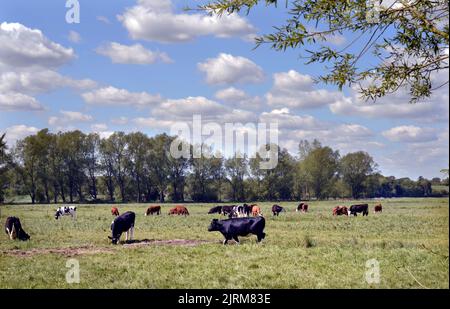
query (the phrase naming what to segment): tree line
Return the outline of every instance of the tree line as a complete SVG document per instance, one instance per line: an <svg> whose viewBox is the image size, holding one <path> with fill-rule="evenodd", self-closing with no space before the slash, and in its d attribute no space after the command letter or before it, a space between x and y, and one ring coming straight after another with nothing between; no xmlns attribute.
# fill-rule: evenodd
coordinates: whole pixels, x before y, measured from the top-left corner
<svg viewBox="0 0 450 309"><path fill-rule="evenodd" d="M47 128L17 142L11 149L7 148L4 134L0 140L0 202L11 201L15 196L28 195L32 203L119 202L170 202L269 201L344 198L411 197L443 196L448 192L433 192L432 185L448 185L448 181L437 178L430 180L421 177L416 181L406 178L386 177L377 172L377 165L369 154L362 151L341 155L330 147L322 145L319 141L300 141L297 155L292 155L285 149L278 148L278 165L272 170L260 170L261 157L249 158L245 155L226 158L219 156L207 145L200 145L202 155L198 158L175 158L168 153L175 137L162 134L150 137L140 132L128 133L116 132L107 138L102 138L96 133L86 134L78 130L53 134Z"/></svg>

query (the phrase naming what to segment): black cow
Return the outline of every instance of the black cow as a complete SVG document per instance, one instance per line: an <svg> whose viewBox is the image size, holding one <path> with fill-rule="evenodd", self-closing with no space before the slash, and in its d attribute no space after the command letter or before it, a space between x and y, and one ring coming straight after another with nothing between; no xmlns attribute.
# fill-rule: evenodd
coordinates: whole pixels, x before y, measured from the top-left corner
<svg viewBox="0 0 450 309"><path fill-rule="evenodd" d="M262 217L248 217L244 218L236 218L224 220L213 219L208 229L209 232L214 231L220 231L225 238L222 244L226 245L229 240L233 239L239 244L238 236L246 236L249 234L253 234L257 236L257 243L264 239L266 235L263 231L265 227L265 219Z"/></svg>
<svg viewBox="0 0 450 309"><path fill-rule="evenodd" d="M126 234L126 240L129 241L127 240L132 240L134 231L135 219L135 213L130 211L128 211L117 217L113 222L111 226L112 236L112 237L108 236L108 238L112 240L112 244L116 244L118 243L123 232L127 233ZM130 239L129 238L130 235Z"/></svg>
<svg viewBox="0 0 450 309"><path fill-rule="evenodd" d="M16 217L8 217L5 224L5 231L8 235L11 240L13 240L17 238L22 241L26 241L30 239L30 237L23 229L21 225L20 219Z"/></svg>
<svg viewBox="0 0 450 309"><path fill-rule="evenodd" d="M362 213L364 217L365 216L368 216L369 213L368 206L369 208L368 204L360 204L358 205L352 205L349 210L349 214L352 215L357 216L357 213Z"/></svg>
<svg viewBox="0 0 450 309"><path fill-rule="evenodd" d="M244 214L248 217L249 217L252 211L252 205L244 204L243 207Z"/></svg>
<svg viewBox="0 0 450 309"><path fill-rule="evenodd" d="M230 206L222 206L222 212L221 212L224 216L232 214L233 210L235 206L236 205L232 205Z"/></svg>
<svg viewBox="0 0 450 309"><path fill-rule="evenodd" d="M208 211L208 214L212 214L219 213L219 215L222 211L222 206L216 206L212 208Z"/></svg>
<svg viewBox="0 0 450 309"><path fill-rule="evenodd" d="M285 209L282 207L278 205L273 205L272 208L272 212L274 216L279 216L280 211L281 212L285 212Z"/></svg>

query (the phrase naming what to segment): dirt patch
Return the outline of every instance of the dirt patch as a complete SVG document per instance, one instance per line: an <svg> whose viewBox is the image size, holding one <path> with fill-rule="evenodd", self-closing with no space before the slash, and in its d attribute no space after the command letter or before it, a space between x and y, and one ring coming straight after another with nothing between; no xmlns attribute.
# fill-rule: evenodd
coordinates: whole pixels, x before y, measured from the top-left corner
<svg viewBox="0 0 450 309"><path fill-rule="evenodd" d="M123 247L139 247L153 245L162 245L183 246L197 246L203 244L212 243L211 241L199 240L195 240L177 239L165 240L146 239L142 240L138 240L130 241L126 243L123 244Z"/></svg>
<svg viewBox="0 0 450 309"><path fill-rule="evenodd" d="M70 257L70 256L85 255L105 253L113 253L113 250L108 248L101 248L97 247L85 246L86 247L62 248L40 249L23 250L19 250L15 249L16 250L1 251L1 254L5 254L7 255L27 257L42 254L58 254Z"/></svg>
<svg viewBox="0 0 450 309"><path fill-rule="evenodd" d="M42 254L57 254L69 257L81 255L105 254L113 254L115 251L115 247L108 248L104 247L84 246L82 247L56 248L48 248L25 250L19 250L17 249L0 251L0 254L2 254L20 257L29 257ZM137 240L129 241L118 246L117 247L134 248L155 245L189 246L192 247L197 246L202 244L215 243L211 241L178 239L166 240L145 239L143 240Z"/></svg>

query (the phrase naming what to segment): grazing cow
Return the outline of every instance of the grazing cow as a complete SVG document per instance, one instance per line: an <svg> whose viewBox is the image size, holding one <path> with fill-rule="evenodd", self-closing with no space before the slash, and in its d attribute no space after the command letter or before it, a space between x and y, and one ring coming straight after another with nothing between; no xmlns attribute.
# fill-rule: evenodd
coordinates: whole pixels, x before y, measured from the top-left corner
<svg viewBox="0 0 450 309"><path fill-rule="evenodd" d="M250 234L253 234L257 236L257 241L259 242L267 236L264 232L265 224L265 219L262 217L258 217L254 218L248 217L250 218L236 218L224 220L213 219L208 229L209 232L215 231L219 231L225 238L222 244L226 245L229 240L233 239L239 244L238 236L246 236Z"/></svg>
<svg viewBox="0 0 450 309"><path fill-rule="evenodd" d="M375 205L374 209L374 213L381 213L382 211L382 205L380 204L376 204L378 205Z"/></svg>
<svg viewBox="0 0 450 309"><path fill-rule="evenodd" d="M60 217L69 215L73 218L71 219L76 219L76 209L78 209L74 206L68 206L70 207L65 206L62 206L57 209L55 214L55 218L57 221Z"/></svg>
<svg viewBox="0 0 450 309"><path fill-rule="evenodd" d="M245 215L245 213L244 206L240 205L238 206L234 206L232 211L229 215L229 218L237 218L244 217Z"/></svg>
<svg viewBox="0 0 450 309"><path fill-rule="evenodd" d="M256 217L257 216L262 216L261 208L259 206L255 205L252 208L252 216Z"/></svg>
<svg viewBox="0 0 450 309"><path fill-rule="evenodd" d="M145 213L145 216L152 215L156 213L158 215L162 214L161 213L161 206L152 206L148 207Z"/></svg>
<svg viewBox="0 0 450 309"><path fill-rule="evenodd" d="M297 207L296 211L299 212L299 211L303 212L307 212L308 210L308 204L301 202Z"/></svg>
<svg viewBox="0 0 450 309"><path fill-rule="evenodd" d="M348 216L348 208L345 206L337 206L333 208L333 215L336 216L344 215Z"/></svg>
<svg viewBox="0 0 450 309"><path fill-rule="evenodd" d="M120 215L119 212L118 208L114 207L112 207L111 212L112 215L116 217L118 217Z"/></svg>
<svg viewBox="0 0 450 309"><path fill-rule="evenodd" d="M128 211L117 217L113 222L111 226L112 236L108 236L109 239L111 239L113 245L118 243L123 232L127 233L126 234L126 240L132 240L134 232L135 218L135 213L130 211Z"/></svg>
<svg viewBox="0 0 450 309"><path fill-rule="evenodd" d="M357 213L362 213L364 217L365 216L368 216L369 212L368 208L368 204L361 204L357 205L352 205L348 211L348 214L351 215L357 216Z"/></svg>
<svg viewBox="0 0 450 309"><path fill-rule="evenodd" d="M222 211L222 206L214 206L216 207L212 207L208 212L208 214L213 214L218 213L219 215Z"/></svg>
<svg viewBox="0 0 450 309"><path fill-rule="evenodd" d="M282 207L278 205L273 205L272 208L272 212L274 216L279 216L280 211L281 212L285 212L285 209Z"/></svg>
<svg viewBox="0 0 450 309"><path fill-rule="evenodd" d="M182 215L186 216L190 214L189 213L186 207L182 206L176 206L169 211L169 215Z"/></svg>
<svg viewBox="0 0 450 309"><path fill-rule="evenodd" d="M244 203L243 208L244 215L248 217L249 216L250 216L252 208L255 205L251 205L245 204Z"/></svg>
<svg viewBox="0 0 450 309"><path fill-rule="evenodd" d="M16 217L8 217L5 224L5 231L8 235L11 240L15 240L17 238L22 241L26 241L30 239L30 237L23 229L21 225L20 219Z"/></svg>
<svg viewBox="0 0 450 309"><path fill-rule="evenodd" d="M224 216L229 215L233 212L233 207L234 209L235 205L230 205L232 206L222 206L222 212L221 212Z"/></svg>

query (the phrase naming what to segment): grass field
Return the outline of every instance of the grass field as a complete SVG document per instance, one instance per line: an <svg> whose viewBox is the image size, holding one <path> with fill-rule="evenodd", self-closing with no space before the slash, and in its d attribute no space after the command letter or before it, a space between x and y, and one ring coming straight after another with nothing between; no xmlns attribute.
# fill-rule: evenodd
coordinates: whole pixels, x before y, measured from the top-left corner
<svg viewBox="0 0 450 309"><path fill-rule="evenodd" d="M271 203L260 203L266 219L266 238L262 244L256 244L256 236L242 238L240 247L232 242L227 246L222 245L222 234L206 232L211 219L221 216L206 214L211 204L187 205L191 215L187 217L173 217L166 215L171 205L163 205L162 216L144 217L144 211L148 205L140 204L119 205L120 212L131 210L137 213L135 239L148 242L114 246L109 243L111 221L110 206L78 205L78 218L74 223L68 216L58 221L53 218L55 205L0 206L2 226L7 216L19 216L24 228L33 238L28 242L10 241L4 231L0 236L0 288L449 288L449 199L391 199L382 201L384 213L375 215L372 210L368 217L332 217L331 210L337 202L310 202L310 211L306 214L294 213L295 203L280 203L290 210L275 218L270 215ZM71 258L78 259L80 267L80 284L66 284L66 261ZM366 263L370 259L376 259L380 266L380 284L368 284L365 279ZM376 202L368 201L372 209Z"/></svg>

